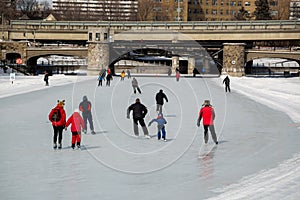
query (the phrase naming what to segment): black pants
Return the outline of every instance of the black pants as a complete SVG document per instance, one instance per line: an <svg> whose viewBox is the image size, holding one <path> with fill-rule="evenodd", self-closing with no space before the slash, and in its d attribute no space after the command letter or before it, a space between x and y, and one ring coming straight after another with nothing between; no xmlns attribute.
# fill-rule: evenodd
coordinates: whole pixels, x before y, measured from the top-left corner
<svg viewBox="0 0 300 200"><path fill-rule="evenodd" d="M139 123L142 127L146 126L143 118L133 118L134 123L137 125L138 123L139 121Z"/></svg>
<svg viewBox="0 0 300 200"><path fill-rule="evenodd" d="M229 85L225 85L225 89L226 93L228 90L230 93L230 86Z"/></svg>
<svg viewBox="0 0 300 200"><path fill-rule="evenodd" d="M64 127L62 126L53 126L54 131L53 142L55 145L57 142L57 136L58 138L58 143L61 144L62 142L62 135Z"/></svg>

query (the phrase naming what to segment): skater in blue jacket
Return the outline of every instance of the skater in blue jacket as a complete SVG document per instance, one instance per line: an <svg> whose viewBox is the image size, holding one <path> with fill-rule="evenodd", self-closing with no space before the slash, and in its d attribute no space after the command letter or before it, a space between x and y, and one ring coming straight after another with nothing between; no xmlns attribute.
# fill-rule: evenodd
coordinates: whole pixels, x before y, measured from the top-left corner
<svg viewBox="0 0 300 200"><path fill-rule="evenodd" d="M162 139L161 138L165 141L167 141L166 138L165 124L167 123L167 122L163 116L162 112L161 114L160 112L155 120L155 118L150 121L148 125L148 126L152 126L150 125L154 122L157 122L158 133L157 134L158 140ZM162 133L162 138L161 136L161 131Z"/></svg>

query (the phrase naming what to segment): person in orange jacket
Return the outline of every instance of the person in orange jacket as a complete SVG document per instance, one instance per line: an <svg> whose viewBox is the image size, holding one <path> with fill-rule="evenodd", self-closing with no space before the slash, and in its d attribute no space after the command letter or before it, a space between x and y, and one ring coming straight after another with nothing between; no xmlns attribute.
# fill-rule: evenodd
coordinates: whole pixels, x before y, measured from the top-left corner
<svg viewBox="0 0 300 200"><path fill-rule="evenodd" d="M203 106L200 111L199 114L198 121L197 119L197 124L198 128L200 126L200 122L203 117L204 136L205 143L209 142L208 141L208 129L210 130L212 137L215 143L218 144L218 143L215 131L214 124L215 114L214 110L211 105L209 100L205 100Z"/></svg>
<svg viewBox="0 0 300 200"><path fill-rule="evenodd" d="M64 109L65 101L65 100L60 101L59 99L58 102L55 108L52 109L48 116L48 117L52 124L54 132L53 141L53 148L56 149L57 147L57 136L58 138L58 148L61 149L62 147L62 133L66 123L66 114Z"/></svg>
<svg viewBox="0 0 300 200"><path fill-rule="evenodd" d="M66 129L67 131L67 127L71 124L72 139L71 146L74 150L75 146L75 142L77 144L77 148L80 148L81 138L81 130L86 128L83 120L79 113L80 112L79 109L75 109L74 113L69 117L66 123L65 131Z"/></svg>

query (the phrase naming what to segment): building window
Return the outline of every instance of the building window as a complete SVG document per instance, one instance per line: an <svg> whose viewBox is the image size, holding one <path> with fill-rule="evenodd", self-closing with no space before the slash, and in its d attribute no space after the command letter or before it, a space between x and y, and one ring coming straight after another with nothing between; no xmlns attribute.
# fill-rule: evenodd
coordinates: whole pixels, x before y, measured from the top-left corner
<svg viewBox="0 0 300 200"><path fill-rule="evenodd" d="M240 1L238 1L238 6L242 6L242 2Z"/></svg>
<svg viewBox="0 0 300 200"><path fill-rule="evenodd" d="M275 0L269 2L270 6L278 6L278 1L273 1Z"/></svg>
<svg viewBox="0 0 300 200"><path fill-rule="evenodd" d="M209 0L206 0L206 5L209 5Z"/></svg>
<svg viewBox="0 0 300 200"><path fill-rule="evenodd" d="M222 2L221 0L220 5L223 6L224 4L223 0Z"/></svg>
<svg viewBox="0 0 300 200"><path fill-rule="evenodd" d="M223 15L223 10L220 10L220 15Z"/></svg>
<svg viewBox="0 0 300 200"><path fill-rule="evenodd" d="M272 16L277 16L278 15L278 11L271 11L270 14Z"/></svg>
<svg viewBox="0 0 300 200"><path fill-rule="evenodd" d="M104 33L104 40L107 40L108 38L108 33Z"/></svg>
<svg viewBox="0 0 300 200"><path fill-rule="evenodd" d="M211 12L212 15L217 15L217 10L212 10L212 14Z"/></svg>
<svg viewBox="0 0 300 200"><path fill-rule="evenodd" d="M209 10L207 8L206 10L206 14L209 14Z"/></svg>
<svg viewBox="0 0 300 200"><path fill-rule="evenodd" d="M217 6L218 2L218 0L212 0L212 4L213 6Z"/></svg>
<svg viewBox="0 0 300 200"><path fill-rule="evenodd" d="M236 6L236 2L234 1L230 1L230 6Z"/></svg>
<svg viewBox="0 0 300 200"><path fill-rule="evenodd" d="M249 2L245 2L245 6L251 6L251 3Z"/></svg>
<svg viewBox="0 0 300 200"><path fill-rule="evenodd" d="M99 41L100 39L100 33L96 33L96 40Z"/></svg>
<svg viewBox="0 0 300 200"><path fill-rule="evenodd" d="M89 41L92 41L92 33L89 33Z"/></svg>
<svg viewBox="0 0 300 200"><path fill-rule="evenodd" d="M233 10L231 10L230 13L230 15L235 15L236 12Z"/></svg>

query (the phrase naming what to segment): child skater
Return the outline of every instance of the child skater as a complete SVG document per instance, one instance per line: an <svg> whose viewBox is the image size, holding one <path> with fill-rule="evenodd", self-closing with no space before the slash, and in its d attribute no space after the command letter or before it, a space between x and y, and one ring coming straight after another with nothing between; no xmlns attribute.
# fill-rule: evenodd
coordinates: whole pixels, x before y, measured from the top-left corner
<svg viewBox="0 0 300 200"><path fill-rule="evenodd" d="M155 118L150 121L148 125L148 126L152 126L150 125L154 122L157 122L158 134L157 132L158 140L162 139L161 138L161 131L162 133L162 138L165 142L166 140L167 142L166 137L165 125L167 122L163 116L162 112L161 114L160 112L155 120Z"/></svg>
<svg viewBox="0 0 300 200"><path fill-rule="evenodd" d="M80 114L78 113L80 112L79 109L75 109L74 113L69 117L66 123L65 131L66 129L67 131L67 127L71 124L72 140L72 144L71 146L74 150L75 146L76 141L77 143L77 148L80 148L81 136L81 129L85 129L85 125L83 120Z"/></svg>

